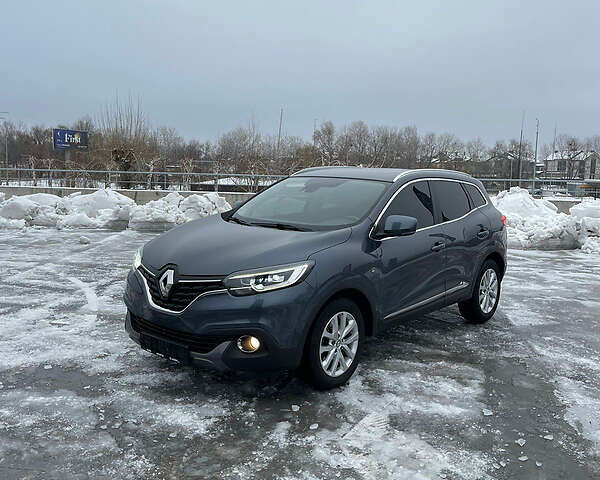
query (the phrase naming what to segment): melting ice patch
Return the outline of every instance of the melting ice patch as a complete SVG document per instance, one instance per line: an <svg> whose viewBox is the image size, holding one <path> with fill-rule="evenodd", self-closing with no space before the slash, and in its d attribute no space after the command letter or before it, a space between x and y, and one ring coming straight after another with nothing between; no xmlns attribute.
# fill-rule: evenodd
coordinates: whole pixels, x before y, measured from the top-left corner
<svg viewBox="0 0 600 480"><path fill-rule="evenodd" d="M566 408L564 416L566 421L581 435L592 443L592 455L600 455L600 399L598 396L598 390L588 386L579 381L564 377L558 378L558 387L556 391L556 396L565 404Z"/></svg>

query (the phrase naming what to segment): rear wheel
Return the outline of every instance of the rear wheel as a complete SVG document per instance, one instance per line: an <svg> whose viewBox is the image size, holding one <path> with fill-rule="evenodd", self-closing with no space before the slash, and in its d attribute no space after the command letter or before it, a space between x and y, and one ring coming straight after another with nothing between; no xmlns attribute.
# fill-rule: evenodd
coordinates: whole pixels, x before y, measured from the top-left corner
<svg viewBox="0 0 600 480"><path fill-rule="evenodd" d="M318 389L331 389L345 384L355 371L358 365L362 341L364 337L364 321L360 310L354 302L348 299L342 298L331 302L323 309L316 320L311 332L305 355L305 371L307 379Z"/></svg>
<svg viewBox="0 0 600 480"><path fill-rule="evenodd" d="M467 322L472 323L483 323L489 320L494 314L497 308L500 296L501 283L500 270L496 262L492 260L487 260L482 266L478 275L472 297L468 300L458 304L460 312Z"/></svg>

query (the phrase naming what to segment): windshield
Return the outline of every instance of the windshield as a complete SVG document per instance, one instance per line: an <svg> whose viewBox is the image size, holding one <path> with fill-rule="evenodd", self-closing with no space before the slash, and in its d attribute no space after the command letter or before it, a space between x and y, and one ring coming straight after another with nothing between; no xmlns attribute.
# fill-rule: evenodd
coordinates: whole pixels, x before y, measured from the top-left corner
<svg viewBox="0 0 600 480"><path fill-rule="evenodd" d="M332 228L355 224L367 215L388 186L385 182L355 179L316 177L289 177L254 197L238 209L231 218L245 223L271 225L279 228L296 227L312 230Z"/></svg>

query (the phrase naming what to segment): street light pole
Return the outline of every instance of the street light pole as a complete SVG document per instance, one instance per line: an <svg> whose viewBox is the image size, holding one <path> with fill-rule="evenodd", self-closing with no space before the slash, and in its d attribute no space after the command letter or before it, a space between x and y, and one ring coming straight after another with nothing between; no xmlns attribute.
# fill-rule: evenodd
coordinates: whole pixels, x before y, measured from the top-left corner
<svg viewBox="0 0 600 480"><path fill-rule="evenodd" d="M522 160L521 156L522 150L523 136L523 132L525 116L525 112L523 112L521 127L519 146L518 161L518 173L519 177L518 184L519 188L521 186L522 170Z"/></svg>
<svg viewBox="0 0 600 480"><path fill-rule="evenodd" d="M4 124L6 132L5 139L5 158L6 178L6 182L7 186L9 185L8 156L8 131L6 123L8 117L4 116L0 116L0 119L4 120ZM0 112L0 114L7 115L9 114L9 112L3 111L4 112Z"/></svg>
<svg viewBox="0 0 600 480"><path fill-rule="evenodd" d="M535 183L536 179L537 159L538 146L539 128L539 119L536 118L536 135L535 148L534 159L533 176L532 191L532 195L535 195Z"/></svg>

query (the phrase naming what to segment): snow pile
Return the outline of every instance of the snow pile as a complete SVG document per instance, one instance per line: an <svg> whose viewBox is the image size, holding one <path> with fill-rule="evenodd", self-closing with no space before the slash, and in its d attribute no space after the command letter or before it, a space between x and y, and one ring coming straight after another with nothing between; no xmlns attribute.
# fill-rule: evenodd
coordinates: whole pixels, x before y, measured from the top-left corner
<svg viewBox="0 0 600 480"><path fill-rule="evenodd" d="M133 200L126 196L109 189L101 189L89 194L83 194L77 192L67 197L69 204L75 212L85 213L89 217L93 218L99 216L103 210L126 209L136 204Z"/></svg>
<svg viewBox="0 0 600 480"><path fill-rule="evenodd" d="M22 197L12 197L5 201L0 206L0 217L13 220L23 220L28 223L32 222L39 212L40 208L40 205L29 199L24 196Z"/></svg>
<svg viewBox="0 0 600 480"><path fill-rule="evenodd" d="M584 198L582 202L570 208L570 215L580 220L580 236L581 250L586 253L600 253L600 199Z"/></svg>
<svg viewBox="0 0 600 480"><path fill-rule="evenodd" d="M8 219L1 216L0 217L0 229L19 229L23 228L27 225L26 224L25 220L21 219Z"/></svg>
<svg viewBox="0 0 600 480"><path fill-rule="evenodd" d="M152 201L145 205L136 205L132 199L110 189L101 189L89 194L78 192L63 198L54 195L42 193L20 196L14 196L5 201L0 200L0 228L22 228L26 226L40 226L62 228L99 228L118 229L131 228L135 230L162 231L190 220L225 211L231 208L224 198L215 193L203 195L195 194L185 198L175 191L158 200Z"/></svg>
<svg viewBox="0 0 600 480"><path fill-rule="evenodd" d="M142 231L163 231L185 222L231 209L229 203L222 197L215 193L210 193L203 195L194 194L186 198L175 191L166 196L143 205L136 206L132 208L129 220L129 228Z"/></svg>
<svg viewBox="0 0 600 480"><path fill-rule="evenodd" d="M575 217L580 219L587 218L593 218L600 219L600 199L587 198L583 198L581 202L571 207L569 211L571 215Z"/></svg>
<svg viewBox="0 0 600 480"><path fill-rule="evenodd" d="M507 226L509 247L515 248L548 250L563 249L574 249L580 247L578 222L575 217L561 213L557 213L557 207L545 200L533 198L527 190L517 187L513 187L509 190L500 192L493 200L494 205L507 217Z"/></svg>

